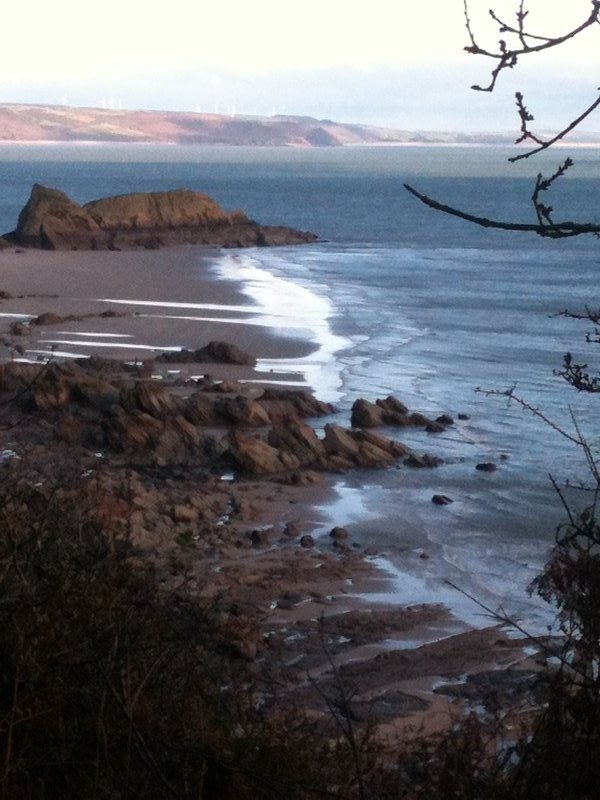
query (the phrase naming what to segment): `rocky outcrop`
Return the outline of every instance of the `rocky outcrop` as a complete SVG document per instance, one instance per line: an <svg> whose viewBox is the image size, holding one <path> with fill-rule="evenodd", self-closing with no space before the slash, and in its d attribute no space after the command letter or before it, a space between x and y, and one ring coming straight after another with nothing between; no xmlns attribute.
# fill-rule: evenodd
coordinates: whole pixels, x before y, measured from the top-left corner
<svg viewBox="0 0 600 800"><path fill-rule="evenodd" d="M445 431L446 427L453 424L453 418L445 414L433 420L418 412L411 412L403 403L393 396L389 396L384 399L377 399L375 403L362 399L357 399L352 406L351 423L353 427L362 428L371 428L385 425L399 427L423 427L429 432L437 433Z"/></svg>
<svg viewBox="0 0 600 800"><path fill-rule="evenodd" d="M303 391L268 389L257 397L236 393L223 394L205 389L184 395L185 387L173 390L156 381L127 372L114 370L107 359L99 358L39 366L12 362L0 366L0 393L12 395L7 403L28 413L44 417L54 439L72 447L80 446L124 455L137 465L152 466L197 465L216 472L229 469L247 476L290 476L290 483L302 483L301 472L342 471L356 467L375 468L390 466L402 457L409 466L432 467L441 463L434 456L414 454L404 445L368 429L348 429L336 424L326 424L322 436L302 418L327 415L332 407L319 402Z"/></svg>
<svg viewBox="0 0 600 800"><path fill-rule="evenodd" d="M235 345L220 341L211 341L208 345L194 350L184 349L176 351L163 353L154 360L160 363L219 363L255 366L256 358Z"/></svg>
<svg viewBox="0 0 600 800"><path fill-rule="evenodd" d="M205 194L184 189L161 192L129 194L97 200L80 206L61 191L35 184L29 200L19 215L16 231L6 235L8 241L24 246L53 250L83 250L140 248L155 249L162 246L181 244L206 244L228 247L286 245L310 242L317 238L314 234L277 226L262 226L251 220L241 211L227 212Z"/></svg>

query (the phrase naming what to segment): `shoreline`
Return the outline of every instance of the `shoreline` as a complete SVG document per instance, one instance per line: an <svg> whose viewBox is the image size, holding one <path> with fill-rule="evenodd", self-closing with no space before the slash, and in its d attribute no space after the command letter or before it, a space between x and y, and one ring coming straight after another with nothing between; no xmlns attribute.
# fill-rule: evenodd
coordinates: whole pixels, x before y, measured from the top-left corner
<svg viewBox="0 0 600 800"><path fill-rule="evenodd" d="M478 645L482 636L491 638L482 655L485 664L502 664L508 647L513 663L522 644L508 645L509 637L487 626L487 635L442 612L439 602L401 606L393 603L391 593L384 602L369 600L393 587L393 577L350 545L338 549L322 534L315 549L304 550L284 539L283 525L294 522L304 533L335 523L322 510L334 506L332 479L326 476L320 485L296 489L265 483L242 482L231 495L244 511L234 531L242 537L234 547L217 545L207 562L212 573L211 591L236 588L238 602L252 605L261 615L271 610L266 622L284 633L292 626L306 646L306 653L285 639L279 647L296 669L294 683L300 681L300 671L317 658L312 620L323 612L329 620L352 620L350 645L339 650L340 663L364 665L359 669L366 691L390 691L390 675L383 680L369 674L371 659L386 654L391 661L408 657L421 663L423 647L431 649L431 658L420 666L420 678L430 675L432 686L441 680L435 654L456 641L457 652L449 659L444 671L455 675L458 652ZM139 314L85 319L64 325L43 327L39 334L41 343L63 347L77 339L80 351L90 354L94 350L122 358L140 353L115 340L123 336L136 343L151 335L157 351L173 347L200 347L212 339L224 339L262 358L300 360L314 351L314 342L279 335L269 326L243 324L256 310L239 283L216 281L209 260L221 252L187 247L150 252L96 253L0 252L0 288L14 296L0 303L0 313L35 315L50 311L61 314L97 314L99 309L112 308L107 295L134 307L142 293L148 303L170 303L189 308L195 302L212 316ZM210 364L211 376L221 380L264 381L264 374L250 368ZM243 538L252 524L271 530L280 540L258 549ZM196 573L200 565L169 542L166 552L176 551L185 571ZM163 544L153 542L153 557L164 561ZM293 373L270 373L273 382L293 379ZM252 549L254 557L240 556L239 547ZM366 628L361 621L366 613L374 623ZM65 329L73 335L68 340L59 333ZM174 374L167 369L162 377L172 380ZM369 648L370 658L364 660L364 647ZM473 650L469 664L478 662ZM233 314L236 322L224 322ZM86 332L96 335L84 341ZM165 585L174 584L172 574ZM0 317L1 326L10 318Z"/></svg>

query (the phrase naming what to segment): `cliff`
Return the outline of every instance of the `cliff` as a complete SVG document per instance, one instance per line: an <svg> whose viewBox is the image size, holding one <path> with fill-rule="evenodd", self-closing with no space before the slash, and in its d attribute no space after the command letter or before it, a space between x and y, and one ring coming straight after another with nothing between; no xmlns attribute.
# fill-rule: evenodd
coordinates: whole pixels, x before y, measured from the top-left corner
<svg viewBox="0 0 600 800"><path fill-rule="evenodd" d="M226 212L207 195L186 189L180 189L164 192L129 194L97 200L80 206L61 191L36 184L32 189L31 196L19 216L16 230L4 236L7 240L21 246L53 250L80 250L146 248L151 250L165 245L188 244L202 244L229 247L264 246L298 244L314 241L317 237L313 234L279 226L262 226L251 220L241 211Z"/></svg>

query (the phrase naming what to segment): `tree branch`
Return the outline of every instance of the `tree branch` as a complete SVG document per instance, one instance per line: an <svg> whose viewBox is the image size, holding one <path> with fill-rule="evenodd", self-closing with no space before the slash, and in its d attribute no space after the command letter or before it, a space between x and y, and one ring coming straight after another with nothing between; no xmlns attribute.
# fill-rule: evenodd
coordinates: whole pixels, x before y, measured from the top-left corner
<svg viewBox="0 0 600 800"><path fill-rule="evenodd" d="M573 120L559 133L549 140L543 141L529 132L526 126L526 121L533 121L533 116L529 115L523 103L523 96L519 91L516 95L519 112L522 122L522 136L515 142L518 143L527 138L531 139L539 144L539 146L531 150L509 158L508 161L513 163L530 157L550 147L562 139L569 133L577 127L595 110L600 106L600 96L583 112L577 118ZM527 115L525 120L523 113Z"/></svg>
<svg viewBox="0 0 600 800"><path fill-rule="evenodd" d="M537 223L516 223L493 220L468 213L454 207L443 204L419 192L408 184L404 184L405 189L423 203L429 207L486 228L491 228L510 231L531 232L547 238L565 238L585 234L600 234L600 224L592 223L579 223L568 221L543 224Z"/></svg>

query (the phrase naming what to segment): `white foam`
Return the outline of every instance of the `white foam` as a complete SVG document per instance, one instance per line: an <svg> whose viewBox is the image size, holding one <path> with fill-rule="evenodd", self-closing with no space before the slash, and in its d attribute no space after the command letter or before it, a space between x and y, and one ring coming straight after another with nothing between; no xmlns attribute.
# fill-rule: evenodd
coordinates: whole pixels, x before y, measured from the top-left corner
<svg viewBox="0 0 600 800"><path fill-rule="evenodd" d="M133 336L128 334L109 333L93 332L62 331L56 331L56 335L67 336L89 337L106 338L133 338Z"/></svg>
<svg viewBox="0 0 600 800"><path fill-rule="evenodd" d="M95 302L100 302L113 304L139 306L165 308L173 308L224 311L234 311L252 313L256 311L260 311L260 307L255 308L247 305L233 305L183 302L140 300L138 299L94 298Z"/></svg>
<svg viewBox="0 0 600 800"><path fill-rule="evenodd" d="M143 350L160 352L163 351L175 351L177 352L181 350L181 346L156 346L141 344L135 344L127 342L108 342L92 340L83 341L79 340L46 339L40 340L42 344L62 345L99 348L117 348Z"/></svg>
<svg viewBox="0 0 600 800"><path fill-rule="evenodd" d="M334 358L335 354L351 345L351 340L333 334L329 322L335 311L328 299L302 286L274 275L260 267L257 258L236 253L222 256L217 260L214 266L219 278L227 280L242 281L242 291L254 301L256 312L255 322L275 330L279 335L306 339L317 346L317 350L307 356L294 359L258 359L257 370L263 372L275 372L294 371L304 374L307 382L321 399L331 401L340 400L342 383L340 366Z"/></svg>

